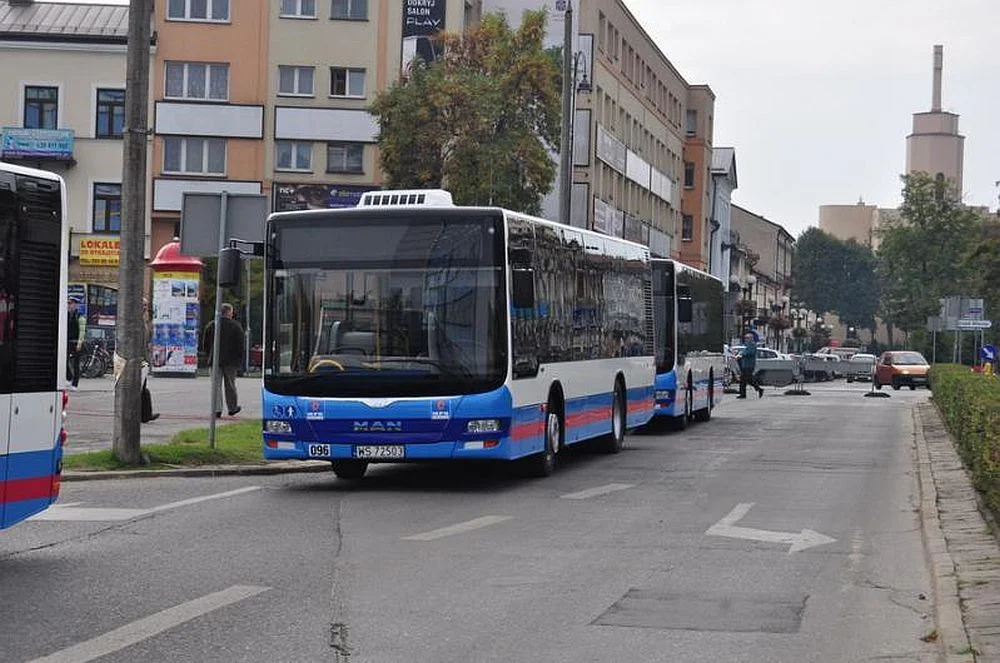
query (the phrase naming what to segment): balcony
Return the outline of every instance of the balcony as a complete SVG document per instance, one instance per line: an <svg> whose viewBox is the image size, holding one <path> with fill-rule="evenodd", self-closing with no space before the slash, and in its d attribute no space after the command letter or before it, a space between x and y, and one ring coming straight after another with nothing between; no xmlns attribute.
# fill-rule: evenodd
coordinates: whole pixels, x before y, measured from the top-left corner
<svg viewBox="0 0 1000 663"><path fill-rule="evenodd" d="M71 166L76 164L74 157L74 148L75 132L70 129L41 129L10 127L4 127L0 136L0 159L13 162L17 161L49 165L60 164Z"/></svg>

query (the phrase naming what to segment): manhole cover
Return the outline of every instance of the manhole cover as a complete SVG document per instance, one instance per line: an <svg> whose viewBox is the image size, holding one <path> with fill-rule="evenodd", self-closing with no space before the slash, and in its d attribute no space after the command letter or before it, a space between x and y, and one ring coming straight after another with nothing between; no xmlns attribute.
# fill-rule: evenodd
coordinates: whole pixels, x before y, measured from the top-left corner
<svg viewBox="0 0 1000 663"><path fill-rule="evenodd" d="M656 590L632 589L591 624L639 628L706 631L793 633L799 630L802 616L808 596L804 594L746 594L734 595L672 592Z"/></svg>

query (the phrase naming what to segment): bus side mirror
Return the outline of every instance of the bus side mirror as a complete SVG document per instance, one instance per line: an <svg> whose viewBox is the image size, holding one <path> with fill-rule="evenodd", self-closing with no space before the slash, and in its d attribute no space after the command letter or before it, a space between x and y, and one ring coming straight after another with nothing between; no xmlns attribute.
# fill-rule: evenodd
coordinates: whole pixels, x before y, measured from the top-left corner
<svg viewBox="0 0 1000 663"><path fill-rule="evenodd" d="M218 266L218 287L229 289L239 287L241 283L242 267L242 255L238 248L225 248L220 251Z"/></svg>
<svg viewBox="0 0 1000 663"><path fill-rule="evenodd" d="M520 269L516 268L512 270L513 306L516 309L534 309L535 304L533 274L533 270L529 269Z"/></svg>

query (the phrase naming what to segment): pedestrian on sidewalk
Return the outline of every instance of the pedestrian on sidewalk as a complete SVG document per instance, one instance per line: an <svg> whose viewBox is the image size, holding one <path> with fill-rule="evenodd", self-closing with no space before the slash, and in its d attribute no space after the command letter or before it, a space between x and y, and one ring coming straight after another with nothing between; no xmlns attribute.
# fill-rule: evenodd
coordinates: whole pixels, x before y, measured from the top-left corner
<svg viewBox="0 0 1000 663"><path fill-rule="evenodd" d="M234 318L234 309L231 303L222 303L221 308L219 350L219 368L222 374L222 385L224 389L227 409L229 416L234 416L242 410L238 403L238 394L236 384L236 377L244 356L244 330ZM206 327L204 337L204 350L208 352L210 363L212 360L212 352L214 348L214 320ZM215 417L222 417L222 388L215 392Z"/></svg>
<svg viewBox="0 0 1000 663"><path fill-rule="evenodd" d="M141 368L142 383L141 400L141 423L147 423L152 422L159 418L160 414L153 412L151 393L148 388L147 382L150 369L150 365L149 358L151 349L152 329L152 316L148 300L145 296L143 299L143 318L145 337L144 347L146 350L146 358L143 360Z"/></svg>
<svg viewBox="0 0 1000 663"><path fill-rule="evenodd" d="M748 384L754 387L758 394L759 398L763 396L763 389L759 384L755 375L757 351L757 344L753 334L748 330L744 336L744 346L738 358L741 372L739 394L737 398L742 399L746 399L746 389Z"/></svg>
<svg viewBox="0 0 1000 663"><path fill-rule="evenodd" d="M80 373L80 361L86 330L86 318L78 309L78 301L74 296L67 299L68 315L68 352L67 381L70 382L69 390L75 392L78 388Z"/></svg>

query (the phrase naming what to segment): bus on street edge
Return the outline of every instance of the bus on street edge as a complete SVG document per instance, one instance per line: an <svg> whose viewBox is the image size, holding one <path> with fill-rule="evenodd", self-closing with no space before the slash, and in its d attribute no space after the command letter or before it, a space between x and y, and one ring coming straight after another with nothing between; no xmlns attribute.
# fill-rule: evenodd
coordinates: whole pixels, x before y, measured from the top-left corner
<svg viewBox="0 0 1000 663"><path fill-rule="evenodd" d="M263 385L263 450L266 459L327 459L340 478L361 478L370 463L443 459L522 460L532 475L546 476L554 470L558 453L566 446L599 437L606 452L620 451L627 430L645 424L653 417L655 376L652 293L648 249L642 245L501 209L454 206L447 191L434 190L401 192L369 191L356 208L276 213L267 221L265 241L265 347Z"/></svg>

